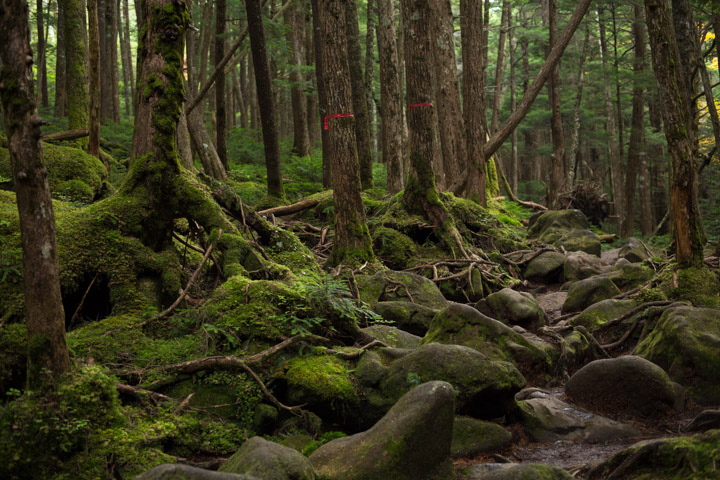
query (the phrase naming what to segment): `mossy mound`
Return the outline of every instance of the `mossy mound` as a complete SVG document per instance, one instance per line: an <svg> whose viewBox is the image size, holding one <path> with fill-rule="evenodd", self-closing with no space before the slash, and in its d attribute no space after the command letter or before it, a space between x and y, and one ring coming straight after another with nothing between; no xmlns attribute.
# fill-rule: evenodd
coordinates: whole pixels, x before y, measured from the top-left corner
<svg viewBox="0 0 720 480"><path fill-rule="evenodd" d="M637 347L636 354L660 366L667 372L671 379L687 387L691 397L699 403L712 404L720 402L720 337L720 315L717 310L686 307L675 307L665 311L658 321L654 329Z"/></svg>
<svg viewBox="0 0 720 480"><path fill-rule="evenodd" d="M316 475L309 459L293 449L264 439L260 437L253 437L243 444L241 448L220 467L219 471L223 472L248 475L265 480L316 480Z"/></svg>
<svg viewBox="0 0 720 480"><path fill-rule="evenodd" d="M596 303L586 308L578 315L571 320L571 324L575 326L583 326L589 330L592 331L600 327L609 321L619 317L636 307L636 301L629 299L622 300L616 299L607 299Z"/></svg>
<svg viewBox="0 0 720 480"><path fill-rule="evenodd" d="M660 282L659 287L665 294L668 299L690 301L695 307L702 307L715 308L720 307L720 281L717 271L706 268L698 267L693 267L689 268L666 268L659 276Z"/></svg>
<svg viewBox="0 0 720 480"><path fill-rule="evenodd" d="M86 153L80 149L43 143L44 163L48 172L48 179L51 192L54 198L85 204L90 203L100 195L103 188L103 183L108 175L107 169L99 159ZM0 177L12 178L9 153L7 149L0 147Z"/></svg>
<svg viewBox="0 0 720 480"><path fill-rule="evenodd" d="M453 438L451 448L451 454L453 458L467 457L471 458L481 453L491 452L501 450L510 444L513 435L507 430L498 424L482 421L467 417L456 417L453 426Z"/></svg>
<svg viewBox="0 0 720 480"><path fill-rule="evenodd" d="M376 256L383 261L388 268L395 270L401 270L408 267L412 259L416 254L416 247L414 242L408 236L390 228L384 227L377 227L372 231L373 249Z"/></svg>
<svg viewBox="0 0 720 480"><path fill-rule="evenodd" d="M687 437L682 437L645 441L632 446L616 454L606 461L591 470L587 478L591 480L596 480L608 478L621 478L631 480L655 479L659 480L684 479L712 479L717 478L720 461L720 430L712 430L703 434Z"/></svg>
<svg viewBox="0 0 720 480"><path fill-rule="evenodd" d="M562 307L562 312L564 313L580 311L594 304L603 300L609 299L621 293L617 286L608 278L601 276L596 276L572 283L569 288L567 297Z"/></svg>

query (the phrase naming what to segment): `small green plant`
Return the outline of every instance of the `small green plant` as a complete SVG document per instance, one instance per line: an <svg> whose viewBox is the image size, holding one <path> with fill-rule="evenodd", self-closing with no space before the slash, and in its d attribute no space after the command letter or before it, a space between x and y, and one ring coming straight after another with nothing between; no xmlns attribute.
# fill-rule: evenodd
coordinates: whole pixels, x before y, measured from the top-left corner
<svg viewBox="0 0 720 480"><path fill-rule="evenodd" d="M303 450L303 455L308 456L315 452L318 448L327 443L338 438L342 438L347 436L344 432L336 431L330 431L321 435L318 439L313 441L306 446Z"/></svg>

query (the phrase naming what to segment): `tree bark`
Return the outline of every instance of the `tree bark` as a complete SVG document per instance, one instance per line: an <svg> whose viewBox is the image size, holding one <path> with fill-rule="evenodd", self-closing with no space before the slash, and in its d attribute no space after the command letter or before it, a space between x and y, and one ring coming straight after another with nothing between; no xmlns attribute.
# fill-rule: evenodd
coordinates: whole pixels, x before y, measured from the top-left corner
<svg viewBox="0 0 720 480"><path fill-rule="evenodd" d="M122 27L124 32L121 47L121 53L124 58L123 70L124 80L124 90L126 105L126 114L134 113L134 102L131 100L135 98L135 89L133 67L132 55L130 39L130 26L128 0L123 0L122 10L123 14L123 23Z"/></svg>
<svg viewBox="0 0 720 480"><path fill-rule="evenodd" d="M63 117L67 115L67 93L66 70L65 43L65 27L64 0L58 0L57 31L55 80L55 94L53 115L58 118Z"/></svg>
<svg viewBox="0 0 720 480"><path fill-rule="evenodd" d="M432 11L431 26L433 73L435 77L433 98L438 120L438 127L442 156L442 169L436 172L436 179L439 179L438 188L443 190L458 181L465 166L467 154L465 140L465 128L460 100L457 65L455 54L454 27L452 10L450 0L433 0L429 2Z"/></svg>
<svg viewBox="0 0 720 480"><path fill-rule="evenodd" d="M348 60L352 93L352 109L355 116L355 125L358 159L360 171L360 177L363 191L373 187L372 166L373 159L372 155L370 119L366 100L367 96L362 68L362 59L360 43L360 35L358 21L357 0L346 1L345 15L346 13Z"/></svg>
<svg viewBox="0 0 720 480"><path fill-rule="evenodd" d="M98 25L98 0L87 0L89 39L89 120L89 130L88 153L100 159L100 43Z"/></svg>
<svg viewBox="0 0 720 480"><path fill-rule="evenodd" d="M325 39L322 51L322 66L327 98L328 114L325 119L329 134L335 213L335 239L332 252L326 264L333 266L343 263L357 264L374 259L372 244L365 218L364 206L361 195L361 186L356 146L354 122L352 117L332 117L336 115L346 115L351 113L353 108L352 91L348 61L347 14L345 10L347 5L346 0L318 0L318 22L320 38Z"/></svg>
<svg viewBox="0 0 720 480"><path fill-rule="evenodd" d="M368 0L366 13L367 19L366 27L365 60L364 87L366 98L366 103L371 129L371 152L377 152L378 148L377 135L377 129L373 127L377 122L377 110L375 105L373 89L375 74L375 35L377 19L377 9L375 0ZM375 160L373 155L373 161Z"/></svg>
<svg viewBox="0 0 720 480"><path fill-rule="evenodd" d="M313 19L313 43L315 59L315 68L318 97L319 124L321 129L322 155L323 188L332 188L332 167L329 135L328 131L324 129L324 117L328 115L327 92L324 77L323 55L324 43L324 39L320 33L320 19L319 0L311 0Z"/></svg>
<svg viewBox="0 0 720 480"><path fill-rule="evenodd" d="M277 117L277 113L272 88L272 80L265 38L260 0L246 0L246 7L248 22L248 29L250 38L256 84L258 103L260 110L267 174L267 180L268 196L284 199L280 158Z"/></svg>
<svg viewBox="0 0 720 480"><path fill-rule="evenodd" d="M622 222L621 235L624 239L632 236L634 225L635 198L637 178L642 158L645 119L644 118L644 92L643 79L645 50L645 32L642 6L635 4L634 9L634 20L632 28L632 33L635 53L633 72L634 84L632 102L632 116L630 140L628 151L624 196L625 202Z"/></svg>
<svg viewBox="0 0 720 480"><path fill-rule="evenodd" d="M67 94L68 100L68 130L88 128L88 109L87 76L85 64L86 58L86 48L84 22L85 14L81 0L63 0L64 5L65 29L65 45ZM80 140L81 145L86 145L86 141Z"/></svg>
<svg viewBox="0 0 720 480"><path fill-rule="evenodd" d="M216 149L220 160L225 170L229 170L227 157L226 134L226 119L225 76L224 69L220 69L215 81L216 127ZM221 62L225 54L225 33L227 4L226 0L216 0L216 10L214 48L214 64L217 65Z"/></svg>
<svg viewBox="0 0 720 480"><path fill-rule="evenodd" d="M490 130L492 132L496 131L499 123L499 116L502 99L502 88L503 72L505 60L505 48L511 13L511 2L507 0L503 0L501 22L498 43L494 87L492 91L492 112Z"/></svg>
<svg viewBox="0 0 720 480"><path fill-rule="evenodd" d="M388 189L389 193L394 194L402 190L405 184L403 161L403 137L402 92L400 80L395 27L395 14L392 0L377 0L378 14L377 32L380 69L381 109L381 139L383 160L386 165Z"/></svg>
<svg viewBox="0 0 720 480"><path fill-rule="evenodd" d="M552 114L551 119L551 128L553 151L551 158L551 174L547 193L548 207L552 209L556 208L559 196L564 184L565 176L564 172L565 152L563 126L561 110L562 105L560 87L559 64L555 64L548 82L548 94ZM548 0L549 38L548 54L557 42L558 9L556 0Z"/></svg>
<svg viewBox="0 0 720 480"><path fill-rule="evenodd" d="M300 69L304 64L305 19L304 14L304 3L299 6L291 5L285 13L285 22L288 27L287 39L290 44L290 73L289 78L291 85L292 118L293 124L293 153L299 157L308 157L311 153L308 125L307 103L304 92L305 79Z"/></svg>
<svg viewBox="0 0 720 480"><path fill-rule="evenodd" d="M466 172L467 182L464 195L474 200L481 205L487 206L485 162L487 157L483 154L483 145L486 139L486 135L484 113L486 108L484 92L483 39L483 12L481 2L472 0L463 0L460 5L461 11L462 51L464 69L463 92L467 149Z"/></svg>
<svg viewBox="0 0 720 480"><path fill-rule="evenodd" d="M46 40L45 36L43 0L36 0L36 7L38 39L38 55L39 61L37 67L38 74L37 77L37 82L40 93L42 105L45 109L49 106L48 87L47 81Z"/></svg>
<svg viewBox="0 0 720 480"><path fill-rule="evenodd" d="M664 122L664 129L672 161L671 197L676 259L680 267L701 266L703 262L704 233L698 204L696 160L694 153L690 114L688 93L689 87L685 84L686 78L682 70L682 64L674 29L666 3L653 0L645 0L646 19L649 35L655 74L657 80L661 110Z"/></svg>
<svg viewBox="0 0 720 480"><path fill-rule="evenodd" d="M604 88L605 100L606 127L608 147L608 155L610 163L610 168L611 182L615 214L618 226L621 226L623 199L622 180L620 162L620 156L616 129L615 114L613 110L611 86L608 81ZM602 7L598 9L599 31L599 39L601 51L602 65L604 71L608 72L608 51L605 26L603 16L603 11Z"/></svg>
<svg viewBox="0 0 720 480"><path fill-rule="evenodd" d="M110 16L110 39L109 48L111 68L110 72L112 84L111 96L112 102L112 120L116 123L120 121L119 82L119 75L118 48L117 44L118 38L119 12L119 0L109 0Z"/></svg>
<svg viewBox="0 0 720 480"><path fill-rule="evenodd" d="M510 85L510 110L513 111L517 108L516 92L515 53L517 46L517 38L513 29L512 16L512 8L508 15L508 21L507 25L511 35L509 54L510 72L510 77L509 81ZM508 170L510 187L513 194L517 197L518 189L519 170L518 149L518 134L517 129L514 129L511 138L511 153Z"/></svg>
<svg viewBox="0 0 720 480"><path fill-rule="evenodd" d="M566 157L568 160L566 167L566 179L565 183L568 188L572 189L575 183L578 164L578 159L580 156L580 144L579 139L581 124L581 117L580 112L584 87L585 71L585 66L590 40L590 31L589 22L587 22L581 55L578 67L578 71L576 79L576 86L577 90L573 113L573 130L571 135L570 144Z"/></svg>
<svg viewBox="0 0 720 480"><path fill-rule="evenodd" d="M0 72L0 98L3 108L18 209L23 256L23 276L28 336L28 386L33 389L52 385L54 377L68 370L70 363L65 338L64 314L61 294L54 214L43 157L40 126L42 122L37 113L34 92L27 3L20 0L1 0L0 5L0 57L2 65Z"/></svg>

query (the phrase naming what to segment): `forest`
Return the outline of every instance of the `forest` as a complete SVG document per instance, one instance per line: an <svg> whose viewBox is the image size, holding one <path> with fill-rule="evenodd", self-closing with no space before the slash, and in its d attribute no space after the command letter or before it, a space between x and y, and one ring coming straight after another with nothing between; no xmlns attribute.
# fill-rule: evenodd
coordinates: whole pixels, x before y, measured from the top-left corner
<svg viewBox="0 0 720 480"><path fill-rule="evenodd" d="M720 89L720 4L712 0L39 0L0 0L0 479L273 480L719 479L720 463L720 119L714 91Z"/></svg>

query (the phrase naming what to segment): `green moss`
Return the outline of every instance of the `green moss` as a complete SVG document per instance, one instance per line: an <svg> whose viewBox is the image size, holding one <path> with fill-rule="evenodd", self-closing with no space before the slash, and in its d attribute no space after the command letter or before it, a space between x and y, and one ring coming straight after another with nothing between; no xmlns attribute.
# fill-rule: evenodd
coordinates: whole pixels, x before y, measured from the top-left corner
<svg viewBox="0 0 720 480"><path fill-rule="evenodd" d="M694 267L682 268L670 266L663 271L660 275L660 282L659 287L668 299L690 301L695 307L707 307L711 308L720 307L720 280L717 272L705 267Z"/></svg>
<svg viewBox="0 0 720 480"><path fill-rule="evenodd" d="M0 327L0 398L3 398L11 388L20 389L24 386L25 382L27 355L27 327L23 324L8 324Z"/></svg>
<svg viewBox="0 0 720 480"><path fill-rule="evenodd" d="M486 177L486 190L487 198L488 202L499 195L500 191L497 169L495 163L494 157L493 157L486 161L485 165Z"/></svg>
<svg viewBox="0 0 720 480"><path fill-rule="evenodd" d="M304 392L305 396L324 402L334 403L339 402L346 404L357 404L359 400L358 391L345 362L332 356L307 356L303 357L297 357L287 362L284 377L290 385Z"/></svg>

